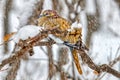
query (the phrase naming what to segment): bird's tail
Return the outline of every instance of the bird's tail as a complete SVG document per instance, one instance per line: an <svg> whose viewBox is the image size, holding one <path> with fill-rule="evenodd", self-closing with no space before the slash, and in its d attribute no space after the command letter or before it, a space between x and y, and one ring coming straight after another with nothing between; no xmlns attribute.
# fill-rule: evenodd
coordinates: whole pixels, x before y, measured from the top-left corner
<svg viewBox="0 0 120 80"><path fill-rule="evenodd" d="M82 71L81 66L79 62L79 59L77 54L77 50L73 49L72 52L72 53L76 67L79 73L82 74Z"/></svg>

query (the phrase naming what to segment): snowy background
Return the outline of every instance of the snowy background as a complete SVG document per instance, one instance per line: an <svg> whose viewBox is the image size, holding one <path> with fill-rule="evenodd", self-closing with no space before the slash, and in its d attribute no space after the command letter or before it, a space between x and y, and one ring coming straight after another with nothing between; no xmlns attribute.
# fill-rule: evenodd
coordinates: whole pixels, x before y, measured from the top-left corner
<svg viewBox="0 0 120 80"><path fill-rule="evenodd" d="M87 15L94 15L96 12L96 8L100 8L98 9L99 15L99 26L98 30L94 31L91 36L91 38L89 42L90 47L89 45L90 50L88 54L96 64L109 64L109 62L113 60L120 55L119 46L120 48L120 14L119 1L117 2L114 0L85 0L85 7L83 4L83 7L79 6L80 7L76 8L77 2L73 7L78 10L75 11L80 15L76 18L79 18L82 25L83 31L82 35L83 41L86 45L87 34L89 30L88 29L88 24ZM3 37L7 30L7 33L14 32L21 30L21 28L25 27L23 32L22 32L20 36L25 36L28 34L35 35L39 29L27 28L32 26L28 23L29 21L29 17L30 17L34 14L34 10L36 6L41 1L39 0L11 0L12 4L10 8L9 13L7 17L8 21L7 23L5 21L6 18L5 13L6 4L7 0L0 0L0 43L4 42L3 41ZM48 76L48 58L45 52L47 53L47 51L45 47L41 47L44 49L42 49L39 47L34 47L35 54L32 56L30 56L28 60L22 60L21 64L20 65L20 69L18 70L16 80L47 80ZM43 0L42 9L42 10L51 9L57 9L57 10L61 16L67 19L72 22L75 22L74 17L75 19L76 15L73 10L70 14L69 10L70 11L69 7L66 5L65 1L68 1L66 0L60 0L55 2L58 2L59 2L57 6L63 6L58 8L53 8L53 2L56 0ZM75 71L76 79L77 80L77 76L80 80L120 80L120 79L107 73L103 73L98 77L97 75L93 74L93 70L92 70L85 64L82 65L83 70L83 74L79 75L75 67ZM8 45L8 51L6 52L4 48L4 46L0 46L0 62L4 59L10 56L12 51L14 47L14 42L16 41L11 41ZM67 64L63 66L66 72L68 72L71 76L72 74L71 66L72 64L72 60L71 55L72 54L68 53L68 59L69 59ZM57 45L53 45L53 52L54 60L57 61L58 59L58 51L60 47ZM0 80L4 80L5 76L6 76L8 71L4 70L5 71L0 71ZM116 70L120 72L120 62L118 62L112 67ZM59 73L55 73L57 74L53 77L53 80L59 80L60 78ZM5 24L7 24L8 24L8 29L6 30ZM67 2L72 4L72 0L68 0L69 1ZM7 64L4 68L4 69L9 68ZM96 7L96 2L97 4L98 7ZM75 0L76 2L80 0ZM35 26L36 25L31 25L33 26Z"/></svg>

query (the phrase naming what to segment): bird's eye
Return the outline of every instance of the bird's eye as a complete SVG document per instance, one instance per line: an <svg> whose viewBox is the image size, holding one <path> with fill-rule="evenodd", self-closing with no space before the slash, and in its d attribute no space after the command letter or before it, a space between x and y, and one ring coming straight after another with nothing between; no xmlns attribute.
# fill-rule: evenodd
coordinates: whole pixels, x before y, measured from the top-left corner
<svg viewBox="0 0 120 80"><path fill-rule="evenodd" d="M44 15L48 15L48 13L44 13Z"/></svg>

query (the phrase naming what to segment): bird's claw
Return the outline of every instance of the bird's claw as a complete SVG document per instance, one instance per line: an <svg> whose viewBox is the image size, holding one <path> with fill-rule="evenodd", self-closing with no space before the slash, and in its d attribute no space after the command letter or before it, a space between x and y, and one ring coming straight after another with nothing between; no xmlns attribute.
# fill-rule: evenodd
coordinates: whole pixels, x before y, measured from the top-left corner
<svg viewBox="0 0 120 80"><path fill-rule="evenodd" d="M79 49L78 45L77 47L76 44L72 44L67 41L63 41L65 42L63 44L71 48Z"/></svg>

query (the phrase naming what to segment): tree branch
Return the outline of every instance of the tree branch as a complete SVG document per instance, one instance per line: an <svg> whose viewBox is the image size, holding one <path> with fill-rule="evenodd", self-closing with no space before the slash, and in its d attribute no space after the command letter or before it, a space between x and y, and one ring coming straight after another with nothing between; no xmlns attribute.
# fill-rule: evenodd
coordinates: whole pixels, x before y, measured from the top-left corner
<svg viewBox="0 0 120 80"><path fill-rule="evenodd" d="M1 68L7 64L8 64L21 60L24 56L25 54L26 56L26 53L31 51L34 45L35 46L44 46L42 45L46 46L49 46L53 44L54 44L56 43L52 40L48 42L41 42L41 40L49 36L47 35L50 34L54 34L58 33L59 34L63 33L56 29L51 30L43 31L42 31L37 35L36 36L23 41L21 40L19 41L18 46L19 48L20 46L20 50L19 51L15 51L14 53L15 54L6 59L2 61L2 63L0 65L0 71L1 69ZM82 59L82 61L86 63L89 67L99 73L106 72L111 74L119 78L120 78L120 72L117 71L113 69L109 66L107 64L97 65L96 65L92 60L87 54L82 46L79 46L79 49L77 45L77 47L73 46L73 48L77 50ZM112 62L115 62L117 61L120 60L120 55L119 57L115 59L116 60Z"/></svg>
<svg viewBox="0 0 120 80"><path fill-rule="evenodd" d="M120 72L117 71L113 69L109 66L107 64L97 65L93 62L91 58L88 56L84 50L81 49L79 50L78 51L83 61L92 69L98 72L98 73L105 72L109 73L119 78L120 78Z"/></svg>

